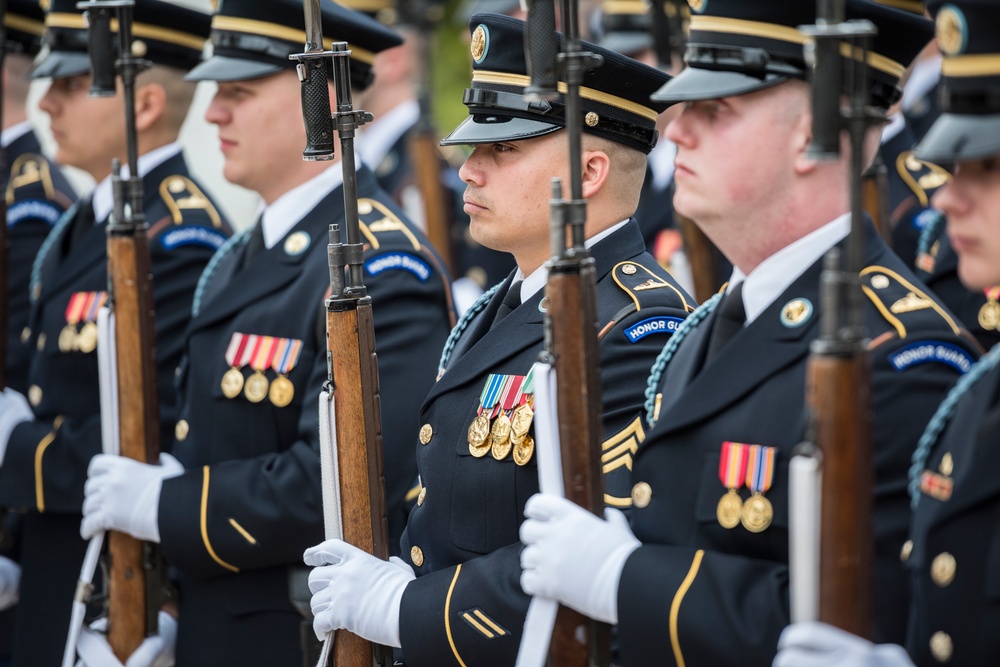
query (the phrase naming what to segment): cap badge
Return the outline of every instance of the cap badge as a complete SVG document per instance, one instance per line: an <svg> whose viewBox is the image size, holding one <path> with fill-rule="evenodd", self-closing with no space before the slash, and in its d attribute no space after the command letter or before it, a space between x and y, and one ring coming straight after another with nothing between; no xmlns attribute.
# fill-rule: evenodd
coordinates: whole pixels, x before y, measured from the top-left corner
<svg viewBox="0 0 1000 667"><path fill-rule="evenodd" d="M599 122L599 115L592 111L585 114L585 123L588 127L592 127L596 126Z"/></svg>
<svg viewBox="0 0 1000 667"><path fill-rule="evenodd" d="M786 303L781 312L780 320L783 325L789 328L794 328L802 325L808 321L811 316L813 309L811 302L807 299L803 298L797 298Z"/></svg>
<svg viewBox="0 0 1000 667"><path fill-rule="evenodd" d="M960 9L953 4L944 5L939 11L936 20L936 36L939 47L943 54L947 56L956 56L963 52L967 44L968 33L966 19Z"/></svg>
<svg viewBox="0 0 1000 667"><path fill-rule="evenodd" d="M470 49L472 57L477 64L482 62L485 58L489 49L489 34L487 26L480 24L474 31L472 36Z"/></svg>
<svg viewBox="0 0 1000 667"><path fill-rule="evenodd" d="M131 49L132 55L137 58L145 57L148 51L148 47L145 41L141 40L135 40L132 42Z"/></svg>

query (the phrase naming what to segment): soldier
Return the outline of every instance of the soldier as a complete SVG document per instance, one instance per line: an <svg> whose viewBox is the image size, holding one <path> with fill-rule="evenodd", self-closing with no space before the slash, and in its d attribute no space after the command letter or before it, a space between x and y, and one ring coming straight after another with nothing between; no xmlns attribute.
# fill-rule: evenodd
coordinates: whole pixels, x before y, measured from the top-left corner
<svg viewBox="0 0 1000 667"><path fill-rule="evenodd" d="M341 627L381 643L401 648L406 665L513 665L529 599L518 590L518 529L525 500L538 488L531 423L533 384L529 371L542 348L549 235L550 178L558 176L568 183L567 142L561 101L529 107L521 98L528 81L523 45L524 21L500 15L479 13L470 20L473 78L465 96L470 115L442 143L471 145L474 150L459 172L467 185L464 197L473 235L485 246L512 253L519 268L466 312L444 349L439 379L420 408L417 460L422 486L402 539L403 561L384 563L337 539L306 551L306 562L317 567L309 577L317 635ZM583 196L587 199L587 242L596 264L606 504L628 507L628 479L634 451L645 435L640 416L643 388L634 378L648 369L661 345L690 310L691 299L646 251L634 218L647 153L656 142L655 119L663 105L648 103L648 96L669 77L659 71L587 43L584 48L604 55L604 64L584 76L581 109L587 120L582 145ZM502 426L509 418L511 426L506 438Z"/></svg>
<svg viewBox="0 0 1000 667"><path fill-rule="evenodd" d="M292 601L296 581L306 590L306 571L301 564L301 551L323 538L317 399L327 374L324 297L330 292L327 256L328 226L343 221L344 208L341 164L301 160L306 137L300 114L300 86L290 54L300 52L305 41L301 0L226 0L212 20L213 56L190 72L188 79L216 81L218 89L205 118L218 127L226 180L259 193L264 204L257 222L218 252L197 287L184 357L178 372L179 414L172 451L186 471L161 483L168 470L111 456L94 461L88 483L83 533L107 527L158 541L177 574L179 594L178 663L184 665L301 664L317 644L301 641L302 616ZM425 237L403 215L363 166L356 174L363 236L365 240L365 282L373 302L379 366L390 543L396 546L405 521L404 496L417 478L412 441L420 399L434 381L436 360L452 323L447 278ZM374 55L401 42L397 35L369 17L324 0L321 21L326 41L349 39L351 78L358 91L371 85ZM143 494L150 501L130 507Z"/></svg>
<svg viewBox="0 0 1000 667"><path fill-rule="evenodd" d="M56 161L87 171L99 184L61 218L45 241L32 267L30 321L18 353L29 357L27 399L5 397L0 412L6 417L0 429L0 505L27 511L21 529L21 593L13 651L15 665L52 665L60 660L69 620L70 607L86 544L78 536L87 464L101 448L95 317L107 294L106 222L112 209L110 174L112 158L126 159L123 97L90 98L86 21L72 0L54 0L46 17L45 53L32 70L34 79L52 78L39 107L48 114L57 146ZM197 62L210 27L206 14L154 0L144 0L135 7L135 49L143 50L155 66L139 76L136 94L136 121L154 287L160 416L165 434L173 431L174 413L173 370L179 361L184 329L189 319L192 295L202 269L228 236L228 227L201 187L192 178L176 140L195 89L183 79L183 73Z"/></svg>
<svg viewBox="0 0 1000 667"><path fill-rule="evenodd" d="M813 4L736 0L693 3L687 69L664 86L654 98L686 105L666 133L677 144L675 208L695 221L735 266L726 292L702 305L655 366L648 387L660 396L648 405L651 429L633 464L631 526L602 520L563 500L543 495L529 501L522 531L525 591L558 601L600 620L619 623L620 659L624 665L693 664L771 664L780 631L788 623L788 460L793 447L804 440L807 419L803 397L809 344L818 337L819 277L823 255L849 234L847 155L834 162L816 162L805 153L812 137L809 87L798 25L815 23ZM973 363L975 344L869 226L864 239L863 320L870 342L875 482L876 613L879 636L901 637L907 600L905 580L897 558L909 525L906 476L913 447L926 420L953 381ZM870 2L849 0L848 17L872 19L878 29L868 66L873 104L885 110L900 95L896 85L905 65L931 37L928 20ZM865 137L869 161L878 144L877 129Z"/></svg>
<svg viewBox="0 0 1000 667"><path fill-rule="evenodd" d="M914 511L910 535L901 556L910 575L912 600L906 645L909 656L898 646L876 645L825 625L814 623L797 624L784 631L776 667L845 667L862 664L877 667L932 666L946 663L960 667L991 664L999 651L997 594L998 512L1000 505L996 473L998 405L1000 347L994 346L955 387L938 409L916 448L910 486ZM947 216L947 232L958 255L958 274L969 291L987 290L1000 283L1000 65L1000 27L995 20L996 0L959 0L949 3L931 2L942 54L943 112L916 149L917 158L953 166L954 178L937 191L931 203ZM978 62L990 64L977 69Z"/></svg>

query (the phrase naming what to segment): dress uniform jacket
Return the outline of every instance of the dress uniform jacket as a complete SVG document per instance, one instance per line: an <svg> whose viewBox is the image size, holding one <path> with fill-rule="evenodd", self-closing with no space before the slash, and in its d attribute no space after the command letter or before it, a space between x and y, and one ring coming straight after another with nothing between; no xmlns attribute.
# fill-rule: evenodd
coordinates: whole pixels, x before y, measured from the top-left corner
<svg viewBox="0 0 1000 667"><path fill-rule="evenodd" d="M478 458L471 455L467 431L477 414L481 394L490 374L527 375L543 346L544 302L540 291L490 329L512 277L508 277L484 308L467 324L444 371L419 410L422 429L417 455L422 491L402 539L403 557L418 574L403 593L400 616L402 651L409 667L456 665L513 665L529 600L521 590L518 531L526 500L539 489L534 457L521 467L508 456L498 461L488 455ZM645 375L667 337L685 317L693 302L646 252L637 223L633 221L595 244L591 250L596 262L601 389L603 394L605 500L611 506L628 507L628 479L633 455L645 432L640 413L644 388L637 379Z"/></svg>
<svg viewBox="0 0 1000 667"><path fill-rule="evenodd" d="M633 462L633 531L643 545L626 560L618 591L620 656L622 665L771 665L780 632L789 621L788 582L788 464L792 449L805 438L804 391L808 348L819 332L819 280L822 258L795 280L758 318L738 332L699 373L716 312L711 314L682 341L659 386L662 397L658 418ZM948 388L975 360L974 343L869 226L862 277L865 294L863 320L869 337L875 478L875 608L879 641L902 641L907 607L907 586L897 554L908 532L909 504L906 488L910 458L924 426ZM721 444L727 441L776 447L772 486L764 495L773 505L773 525L754 534L739 525L727 530L717 521L717 503L727 491L719 477Z"/></svg>
<svg viewBox="0 0 1000 667"><path fill-rule="evenodd" d="M57 340L67 323L66 310L73 294L107 290L106 225L94 225L89 199L70 208L49 237L38 258L38 271L32 286L30 333L20 353L30 356L28 397L36 418L13 429L0 475L0 505L26 510L21 531L21 561L26 565L22 578L14 652L17 665L55 665L61 657L70 615L70 607L86 545L79 537L84 486L89 460L102 450L96 352L61 351ZM191 300L199 275L211 256L228 236L228 226L191 178L183 157L179 153L152 169L143 179L144 210L149 228L149 246L154 286L158 380L162 442L167 443L175 421L173 375L183 344L182 334L190 316Z"/></svg>
<svg viewBox="0 0 1000 667"><path fill-rule="evenodd" d="M1000 368L994 367L966 392L921 469L926 476L912 520L912 543L905 547L902 554L911 578L912 601L907 649L914 662L922 667L947 663L960 666L993 664L1000 649L1000 576L1000 477L996 473L1000 461L997 434L1000 429Z"/></svg>
<svg viewBox="0 0 1000 667"><path fill-rule="evenodd" d="M328 225L344 222L343 188L335 188L273 247L248 258L244 234L219 254L203 278L179 376L180 418L173 452L188 471L163 483L159 511L160 542L167 559L179 572L180 618L177 652L178 665L303 665L300 626L303 619L290 600L289 577L307 547L323 540L317 400L327 376L324 298L329 294ZM365 283L372 300L377 345L387 501L390 517L390 544L397 544L403 521L403 497L417 479L412 439L420 400L434 381L437 357L452 322L447 277L425 238L400 216L368 169L358 171L359 208L365 245ZM227 399L219 382L233 365L224 358L234 333L296 340L302 345L296 365L286 373L295 390L291 403L280 408L268 398L254 404L242 393ZM266 379L275 380L275 370L266 370ZM249 377L249 367L238 371Z"/></svg>
<svg viewBox="0 0 1000 667"><path fill-rule="evenodd" d="M7 338L6 385L22 393L27 391L28 355L22 354L20 337L28 323L29 303L29 280L33 261L42 243L62 214L76 200L76 194L59 167L44 157L37 137L33 131L29 131L14 140L5 148L7 160L5 173L8 177L6 193L9 248L7 252Z"/></svg>
<svg viewBox="0 0 1000 667"><path fill-rule="evenodd" d="M958 276L958 257L947 236L942 229L940 235L930 250L933 260L933 267L929 273L918 271L922 279L959 318L986 350L1000 341L1000 331L996 326L988 329L984 327L979 318L980 310L988 300L982 290L972 291L964 286Z"/></svg>

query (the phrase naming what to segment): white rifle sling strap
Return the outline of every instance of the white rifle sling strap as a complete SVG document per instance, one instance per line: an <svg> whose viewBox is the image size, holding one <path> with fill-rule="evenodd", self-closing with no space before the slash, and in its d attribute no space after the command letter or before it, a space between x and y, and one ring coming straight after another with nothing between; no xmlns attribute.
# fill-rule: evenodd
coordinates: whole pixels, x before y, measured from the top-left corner
<svg viewBox="0 0 1000 667"><path fill-rule="evenodd" d="M327 539L343 539L343 532L340 491L340 477L338 465L336 427L335 402L334 394L325 390L320 393L318 406L319 420L321 482L325 535ZM324 641L317 667L325 667L328 663L329 655L332 650L335 634L329 633Z"/></svg>
<svg viewBox="0 0 1000 667"><path fill-rule="evenodd" d="M819 614L820 519L822 476L821 458L816 455L795 455L791 460L789 468L789 566L791 617L792 622L811 621L818 620Z"/></svg>
<svg viewBox="0 0 1000 667"><path fill-rule="evenodd" d="M534 421L537 465L540 492L565 497L562 468L557 405L557 378L555 369L551 365L536 361L531 372L535 379L534 400ZM549 647L559 605L556 601L533 597L529 604L516 663L516 667L543 667L547 662Z"/></svg>

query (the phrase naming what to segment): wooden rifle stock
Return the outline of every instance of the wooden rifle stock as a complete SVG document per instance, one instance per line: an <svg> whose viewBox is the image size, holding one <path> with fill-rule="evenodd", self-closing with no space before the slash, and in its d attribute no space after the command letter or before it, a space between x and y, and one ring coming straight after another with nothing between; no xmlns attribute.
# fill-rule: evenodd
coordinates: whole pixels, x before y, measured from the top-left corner
<svg viewBox="0 0 1000 667"><path fill-rule="evenodd" d="M345 541L383 560L389 555L383 471L380 402L378 391L378 376L371 299L331 299L327 300L327 342L331 363L336 415L337 450L343 533ZM329 665L339 667L371 667L373 643L344 630L337 630Z"/></svg>
<svg viewBox="0 0 1000 667"><path fill-rule="evenodd" d="M705 301L720 290L721 284L719 276L718 252L715 246L692 220L680 214L675 210L674 216L683 239L683 245L691 270L695 296L696 300L700 303Z"/></svg>
<svg viewBox="0 0 1000 667"><path fill-rule="evenodd" d="M409 138L409 146L416 183L422 198L428 238L443 260L450 274L454 276L456 266L453 255L451 228L452 221L446 205L445 192L441 177L437 137L428 123L421 121L413 130Z"/></svg>
<svg viewBox="0 0 1000 667"><path fill-rule="evenodd" d="M886 166L880 152L877 152L874 160L862 175L862 194L864 210L872 220L875 227L882 239L891 247L892 235L888 196L888 179Z"/></svg>

